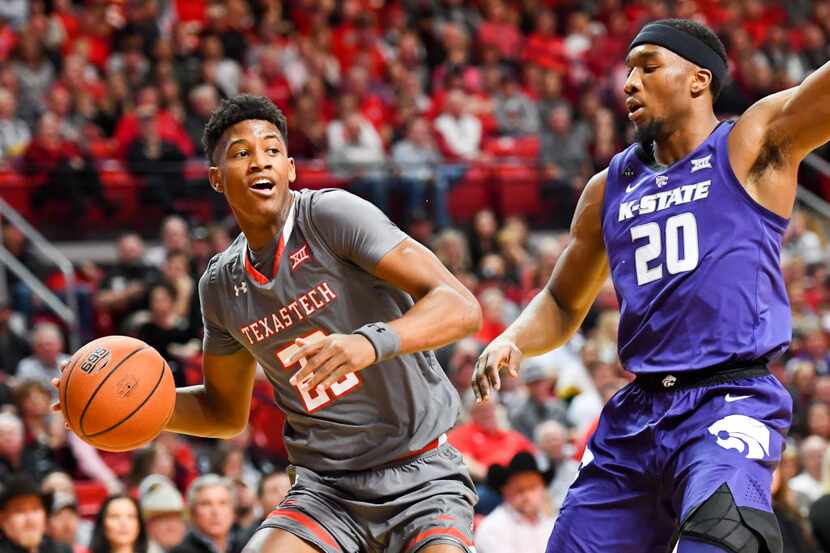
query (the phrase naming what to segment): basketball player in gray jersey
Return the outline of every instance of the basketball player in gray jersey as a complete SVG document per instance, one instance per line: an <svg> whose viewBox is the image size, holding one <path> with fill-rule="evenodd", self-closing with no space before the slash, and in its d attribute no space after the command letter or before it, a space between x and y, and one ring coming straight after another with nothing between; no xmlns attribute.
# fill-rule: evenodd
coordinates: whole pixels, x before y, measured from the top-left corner
<svg viewBox="0 0 830 553"><path fill-rule="evenodd" d="M178 389L176 408L168 429L190 435L227 438L243 430L247 422L257 364L262 367L275 390L276 401L286 414L285 439L291 463L292 491L270 515L248 545L247 552L289 553L390 552L455 553L472 550L471 527L475 493L460 454L446 441L445 432L454 425L461 402L430 350L474 333L482 321L477 301L427 249L409 238L372 205L342 190L289 191L295 176L294 163L286 151L286 120L268 98L242 95L223 102L206 125L204 143L212 164L208 175L213 189L224 194L242 232L229 248L212 259L199 283L204 323L204 385Z"/></svg>

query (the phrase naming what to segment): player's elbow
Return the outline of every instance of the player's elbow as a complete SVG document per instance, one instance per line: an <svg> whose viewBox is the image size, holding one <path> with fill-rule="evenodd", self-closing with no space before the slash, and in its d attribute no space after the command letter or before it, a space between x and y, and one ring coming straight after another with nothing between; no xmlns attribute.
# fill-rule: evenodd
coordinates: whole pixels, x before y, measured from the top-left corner
<svg viewBox="0 0 830 553"><path fill-rule="evenodd" d="M473 294L467 291L463 296L463 300L459 310L462 315L461 322L462 320L463 334L465 336L477 333L481 328L483 324L483 315L481 307L478 301Z"/></svg>
<svg viewBox="0 0 830 553"><path fill-rule="evenodd" d="M241 419L237 418L236 420L232 419L223 421L222 423L214 426L214 437L220 439L230 439L242 433L246 429L248 421L246 417Z"/></svg>

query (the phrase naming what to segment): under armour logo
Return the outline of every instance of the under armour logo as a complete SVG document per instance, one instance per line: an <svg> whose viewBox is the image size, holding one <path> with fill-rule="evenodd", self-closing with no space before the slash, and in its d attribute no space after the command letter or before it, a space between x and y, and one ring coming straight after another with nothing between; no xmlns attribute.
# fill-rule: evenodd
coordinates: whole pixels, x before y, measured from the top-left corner
<svg viewBox="0 0 830 553"><path fill-rule="evenodd" d="M304 244L301 248L290 254L289 257L291 261L291 270L293 271L298 267L304 262L310 259L310 255L308 245Z"/></svg>
<svg viewBox="0 0 830 553"><path fill-rule="evenodd" d="M756 419L743 415L730 415L717 421L708 428L709 433L715 437L719 446L727 450L734 449L749 459L763 460L769 453L770 445L770 431L766 425Z"/></svg>
<svg viewBox="0 0 830 553"><path fill-rule="evenodd" d="M664 175L657 175L655 179L656 184L659 189L667 184L668 184L668 176Z"/></svg>
<svg viewBox="0 0 830 553"><path fill-rule="evenodd" d="M671 375L667 375L662 381L662 385L666 388L668 388L674 386L677 380L676 376Z"/></svg>
<svg viewBox="0 0 830 553"><path fill-rule="evenodd" d="M238 285L234 285L234 290L237 297L241 294L246 294L248 290L247 289L247 283L243 281Z"/></svg>
<svg viewBox="0 0 830 553"><path fill-rule="evenodd" d="M691 162L692 166L690 172L693 173L699 170L710 168L708 169L712 168L711 164L711 160L712 154L708 155L697 159L692 159Z"/></svg>

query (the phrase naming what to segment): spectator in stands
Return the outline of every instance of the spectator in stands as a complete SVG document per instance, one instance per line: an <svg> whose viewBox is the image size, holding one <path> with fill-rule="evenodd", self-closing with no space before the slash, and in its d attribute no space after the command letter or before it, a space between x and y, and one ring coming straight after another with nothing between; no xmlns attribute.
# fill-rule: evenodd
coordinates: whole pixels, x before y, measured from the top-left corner
<svg viewBox="0 0 830 553"><path fill-rule="evenodd" d="M88 553L148 553L148 539L138 502L129 495L116 494L108 497L101 506L97 516Z"/></svg>
<svg viewBox="0 0 830 553"><path fill-rule="evenodd" d="M542 462L540 464L543 468L548 467L554 471L554 477L547 488L554 509L560 509L569 488L578 475L579 463L573 459L573 447L568 441L568 432L565 426L554 420L548 420L540 423L534 430L535 443L539 450Z"/></svg>
<svg viewBox="0 0 830 553"><path fill-rule="evenodd" d="M108 270L95 298L96 306L111 317L111 327L123 333L126 324L139 311L147 308L149 289L152 283L159 279L158 270L144 261L144 242L137 233L126 233L119 238L117 244L117 262Z"/></svg>
<svg viewBox="0 0 830 553"><path fill-rule="evenodd" d="M51 272L49 263L42 255L40 251L35 249L31 243L16 225L10 224L4 224L2 228L3 246L27 269L36 277L41 280L46 279ZM35 308L33 294L29 287L13 273L6 270L6 289L10 292L12 309L22 314L28 321L33 317Z"/></svg>
<svg viewBox="0 0 830 553"><path fill-rule="evenodd" d="M31 349L27 341L12 326L12 320L13 312L10 305L0 298L0 384L8 377L14 375L20 361L30 355Z"/></svg>
<svg viewBox="0 0 830 553"><path fill-rule="evenodd" d="M173 482L163 476L154 474L144 479L139 487L139 496L141 509L152 551L157 546L163 553L167 553L182 542L187 532L187 525L184 518L185 512L183 499Z"/></svg>
<svg viewBox="0 0 830 553"><path fill-rule="evenodd" d="M473 161L480 157L480 148L482 137L482 125L478 118L468 112L467 97L463 90L455 89L448 92L444 110L435 120L434 124L447 154L453 158L465 161Z"/></svg>
<svg viewBox="0 0 830 553"><path fill-rule="evenodd" d="M117 146L117 152L119 156L125 156L129 147L141 135L141 118L152 114L155 123L154 128L160 139L169 143L174 143L185 156L193 155L193 146L181 123L170 110L162 109L160 94L158 88L153 85L146 85L140 89L135 97L135 108L125 112L117 124L114 135ZM134 105L130 100L129 105ZM150 126L145 124L145 128Z"/></svg>
<svg viewBox="0 0 830 553"><path fill-rule="evenodd" d="M260 479L257 490L257 495L259 502L261 517L260 524L270 512L278 507L278 506L287 495L291 487L291 482L288 473L284 470L280 469L264 475Z"/></svg>
<svg viewBox="0 0 830 553"><path fill-rule="evenodd" d="M327 130L326 122L321 109L312 96L302 93L295 97L295 106L294 115L288 119L288 140L287 147L290 155L296 159L300 160L321 158L326 150Z"/></svg>
<svg viewBox="0 0 830 553"><path fill-rule="evenodd" d="M452 184L465 174L466 166L458 164L442 164L442 155L433 139L428 121L424 118L418 117L410 121L405 138L394 145L392 152L392 159L400 175L400 181L407 198L406 204L406 220L415 212L424 209L428 185L432 183L434 212L433 217L436 227L440 229L446 228L451 222L448 206L448 195Z"/></svg>
<svg viewBox="0 0 830 553"><path fill-rule="evenodd" d="M810 405L807 412L807 431L808 435L818 435L826 440L830 440L830 405L821 401L813 401Z"/></svg>
<svg viewBox="0 0 830 553"><path fill-rule="evenodd" d="M783 551L790 553L816 553L806 531L805 519L800 512L786 480L780 469L776 469L773 474L772 489L772 501L773 511L777 519L781 532Z"/></svg>
<svg viewBox="0 0 830 553"><path fill-rule="evenodd" d="M206 474L193 481L187 495L192 527L181 544L172 549L171 553L237 553L243 544L238 543L231 531L234 520L234 487L230 480L214 474Z"/></svg>
<svg viewBox="0 0 830 553"><path fill-rule="evenodd" d="M177 316L182 318L188 326L193 316L193 308L198 302L198 290L192 273L191 260L188 254L183 251L169 251L162 267L163 282L169 284L175 292L173 311ZM201 324L200 316L197 324Z"/></svg>
<svg viewBox="0 0 830 553"><path fill-rule="evenodd" d="M341 118L330 123L327 129L328 153L328 161L331 168L338 176L351 178L350 190L374 203L380 209L385 212L387 208L388 192L388 177L382 140L372 124L356 111L351 111L351 107L346 107Z"/></svg>
<svg viewBox="0 0 830 553"><path fill-rule="evenodd" d="M143 180L142 198L147 205L157 205L167 214L175 211L174 199L183 192L185 152L173 141L163 138L159 131L155 108L145 108L137 110L139 125L139 135L127 146L126 157L127 165L131 173Z"/></svg>
<svg viewBox="0 0 830 553"><path fill-rule="evenodd" d="M472 377L477 359L482 349L481 343L472 338L465 338L453 345L448 361L441 364L447 369L449 378L456 388L460 395L466 412L468 407L474 402L474 395L471 386Z"/></svg>
<svg viewBox="0 0 830 553"><path fill-rule="evenodd" d="M189 104L189 109L185 120L184 127L191 141L194 145L196 154L203 157L205 155L203 143L201 142L202 134L211 114L219 105L219 97L215 87L208 84L201 84L191 90L188 96Z"/></svg>
<svg viewBox="0 0 830 553"><path fill-rule="evenodd" d="M17 116L17 102L14 96L8 89L0 88L0 162L7 163L14 160L23 154L31 139L31 133L28 124Z"/></svg>
<svg viewBox="0 0 830 553"><path fill-rule="evenodd" d="M46 519L47 507L46 498L41 494L36 485L29 477L20 474L13 475L6 481L0 494L0 553L71 553L71 549L66 545L57 543L46 535Z"/></svg>
<svg viewBox="0 0 830 553"><path fill-rule="evenodd" d="M511 424L513 428L532 440L537 426L544 421L556 421L563 425L568 424L565 406L552 394L555 380L551 371L539 358L532 358L526 361L520 375L529 392L528 396L511 418Z"/></svg>
<svg viewBox="0 0 830 553"><path fill-rule="evenodd" d="M48 389L51 388L51 380L60 376L60 366L71 357L63 352L64 346L63 336L59 328L54 323L44 322L35 326L32 333L32 341L33 355L21 360L17 367L16 376L19 381L30 380L36 380Z"/></svg>
<svg viewBox="0 0 830 553"><path fill-rule="evenodd" d="M87 543L80 534L80 524L81 520L78 511L77 499L72 495L61 492L52 495L47 522L47 534L54 541L71 547L74 553L86 553L87 549L80 544Z"/></svg>
<svg viewBox="0 0 830 553"><path fill-rule="evenodd" d="M571 217L581 190L584 184L583 180L588 160L588 145L582 134L575 131L572 125L572 111L567 105L559 105L552 109L549 116L547 129L541 133L540 157L539 162L542 167L545 179L544 190L555 197L557 208L554 216L556 228L567 228L570 224Z"/></svg>
<svg viewBox="0 0 830 553"><path fill-rule="evenodd" d="M60 133L60 121L54 113L46 112L40 118L37 125L37 132L33 140L26 149L22 161L24 172L31 180L32 190L32 205L36 208L43 208L47 206L64 206L68 203L71 209L69 220L80 221L85 217L88 207L92 204L97 205L105 215L111 216L116 210L116 206L105 196L99 176L93 160L84 153L77 144L64 139ZM63 227L68 232L70 227Z"/></svg>
<svg viewBox="0 0 830 553"><path fill-rule="evenodd" d="M189 255L191 247L190 243L189 226L185 219L176 215L172 215L165 218L162 224L161 231L161 245L155 247L149 250L144 258L146 262L155 267L161 268L164 263L167 259L170 253L177 252L182 252Z"/></svg>
<svg viewBox="0 0 830 553"><path fill-rule="evenodd" d="M522 137L539 132L539 118L537 106L520 88L520 78L516 75L506 71L502 76L500 90L495 99L495 113L498 125L499 135L511 137Z"/></svg>
<svg viewBox="0 0 830 553"><path fill-rule="evenodd" d="M617 372L613 365L605 363L595 362L587 364L587 368L590 374L593 386L588 389L582 390L571 402L568 408L568 415L569 421L576 434L580 434L592 424L600 414L604 403L600 390L616 378ZM590 347L595 348L596 344L592 342Z"/></svg>
<svg viewBox="0 0 830 553"><path fill-rule="evenodd" d="M803 471L798 475L788 481L788 485L792 493L795 504L803 516L807 516L813 503L824 493L822 487L822 461L828 449L828 444L826 440L818 436L809 436L803 440L800 446L800 457Z"/></svg>
<svg viewBox="0 0 830 553"><path fill-rule="evenodd" d="M480 483L485 480L489 467L496 463L507 464L518 451L534 451L534 445L520 433L510 429L502 406L493 401L476 403L470 409L470 421L454 428L449 435L449 440L462 454L473 479Z"/></svg>
<svg viewBox="0 0 830 553"><path fill-rule="evenodd" d="M175 481L176 475L175 461L167 447L155 441L134 452L131 470L127 478L127 484L132 488L139 486L147 478L152 475L161 476L171 481Z"/></svg>
<svg viewBox="0 0 830 553"><path fill-rule="evenodd" d="M18 114L31 125L44 110L46 96L55 78L55 68L44 52L40 38L36 32L24 32L19 35L20 39L17 50L17 60L10 65L17 79L20 88L18 97L20 101Z"/></svg>
<svg viewBox="0 0 830 553"><path fill-rule="evenodd" d="M177 387L186 386L185 363L200 351L199 341L190 328L188 318L183 317L177 312L176 307L177 298L179 293L173 285L167 282L162 282L153 286L150 290L150 320L138 327L136 335L140 339L157 350L168 363L172 371Z"/></svg>
<svg viewBox="0 0 830 553"><path fill-rule="evenodd" d="M491 487L498 490L504 500L499 506L481 521L475 533L476 550L481 553L499 553L505 551L512 551L526 553L544 553L548 539L556 519L551 515L546 499L545 489L553 477L553 471L549 470L543 473L539 468L533 455L527 452L520 452L511 459L509 465L505 466L498 464L492 466L488 472L487 480Z"/></svg>

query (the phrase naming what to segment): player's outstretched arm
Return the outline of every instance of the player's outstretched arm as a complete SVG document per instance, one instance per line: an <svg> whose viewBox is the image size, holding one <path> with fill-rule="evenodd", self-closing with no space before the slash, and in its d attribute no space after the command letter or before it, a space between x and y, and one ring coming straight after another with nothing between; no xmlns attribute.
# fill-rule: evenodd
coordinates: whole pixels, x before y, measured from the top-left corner
<svg viewBox="0 0 830 553"><path fill-rule="evenodd" d="M787 218L792 210L796 191L798 165L811 151L830 140L830 61L807 77L800 85L768 96L755 103L739 119L729 137L729 158L735 174L753 198L766 208Z"/></svg>
<svg viewBox="0 0 830 553"><path fill-rule="evenodd" d="M204 384L177 389L175 410L166 430L189 435L227 439L243 431L248 421L252 393L256 372L255 361L247 350L241 349L229 355L218 355L204 354L203 362Z"/></svg>
<svg viewBox="0 0 830 553"><path fill-rule="evenodd" d="M601 218L607 170L592 177L583 192L575 212L571 230L571 240L558 260L546 287L536 295L513 323L483 351L477 363L473 378L473 389L478 400L487 400L491 388L500 389L499 370L506 369L517 375L522 356L540 354L562 345L577 331L608 275L609 269L602 234Z"/></svg>
<svg viewBox="0 0 830 553"><path fill-rule="evenodd" d="M480 306L474 295L445 267L431 251L415 240L406 239L382 258L374 271L375 275L411 295L417 303L402 317L388 323L400 338L400 353L410 353L438 348L461 339L479 330L482 324L482 315Z"/></svg>

